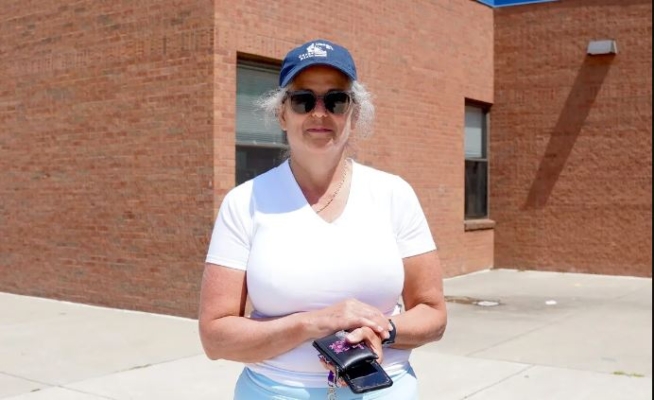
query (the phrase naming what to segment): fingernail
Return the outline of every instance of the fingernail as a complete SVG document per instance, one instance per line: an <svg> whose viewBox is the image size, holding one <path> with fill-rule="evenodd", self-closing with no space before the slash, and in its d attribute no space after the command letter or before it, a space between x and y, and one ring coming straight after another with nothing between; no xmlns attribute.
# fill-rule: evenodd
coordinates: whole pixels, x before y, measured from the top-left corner
<svg viewBox="0 0 654 400"><path fill-rule="evenodd" d="M377 326L376 330L379 332L385 331L384 330L381 326Z"/></svg>
<svg viewBox="0 0 654 400"><path fill-rule="evenodd" d="M386 331L383 335L384 339L388 339L390 338L390 334L387 332Z"/></svg>

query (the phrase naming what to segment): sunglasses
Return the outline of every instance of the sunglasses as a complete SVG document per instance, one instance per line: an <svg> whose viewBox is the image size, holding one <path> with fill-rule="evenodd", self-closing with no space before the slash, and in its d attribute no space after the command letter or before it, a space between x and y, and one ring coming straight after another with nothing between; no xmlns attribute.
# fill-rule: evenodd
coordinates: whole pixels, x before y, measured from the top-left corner
<svg viewBox="0 0 654 400"><path fill-rule="evenodd" d="M306 114L314 110L319 99L322 99L325 108L329 113L337 115L342 115L348 112L353 101L351 94L349 92L336 90L330 91L321 96L316 96L311 90L300 90L296 91L288 91L285 97L290 100L291 109L298 114Z"/></svg>

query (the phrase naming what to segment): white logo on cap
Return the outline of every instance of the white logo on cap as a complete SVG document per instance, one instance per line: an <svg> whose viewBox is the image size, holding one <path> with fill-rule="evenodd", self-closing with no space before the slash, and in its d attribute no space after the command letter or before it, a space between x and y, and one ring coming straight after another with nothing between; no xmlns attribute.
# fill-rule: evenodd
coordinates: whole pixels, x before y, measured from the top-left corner
<svg viewBox="0 0 654 400"><path fill-rule="evenodd" d="M306 48L307 52L299 56L299 60L304 60L308 58L317 57L327 57L327 50L333 50L333 47L328 44L324 43L313 43Z"/></svg>

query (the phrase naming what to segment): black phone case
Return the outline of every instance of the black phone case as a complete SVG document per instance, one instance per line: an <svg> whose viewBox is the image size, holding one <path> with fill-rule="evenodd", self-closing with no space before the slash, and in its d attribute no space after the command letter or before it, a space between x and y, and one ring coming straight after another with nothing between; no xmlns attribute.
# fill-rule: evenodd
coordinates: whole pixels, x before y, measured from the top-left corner
<svg viewBox="0 0 654 400"><path fill-rule="evenodd" d="M365 343L361 343L354 345L347 343L344 338L347 333L342 331L331 335L318 339L313 342L313 346L328 360L338 369L339 374L348 385L353 392L358 394L381 389L389 387L393 384L392 380L377 361L377 357L374 353Z"/></svg>
<svg viewBox="0 0 654 400"><path fill-rule="evenodd" d="M384 370L378 362L374 361L358 364L357 364L342 372L343 379L348 385L353 392L359 394L371 391L378 390L392 386L393 382L389 375Z"/></svg>

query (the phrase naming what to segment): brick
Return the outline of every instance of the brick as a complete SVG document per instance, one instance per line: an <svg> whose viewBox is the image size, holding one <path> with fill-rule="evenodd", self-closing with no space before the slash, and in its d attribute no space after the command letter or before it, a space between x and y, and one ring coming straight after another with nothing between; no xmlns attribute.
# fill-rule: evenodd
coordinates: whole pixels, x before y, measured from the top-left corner
<svg viewBox="0 0 654 400"><path fill-rule="evenodd" d="M652 72L651 1L634 0L617 2L612 6L601 0L570 0L528 6L503 8L495 10L495 102L492 113L491 154L491 190L492 218L499 222L495 230L495 267L564 271L619 275L652 276L651 208ZM613 57L590 57L585 54L588 41L595 39L617 39L619 53Z"/></svg>

